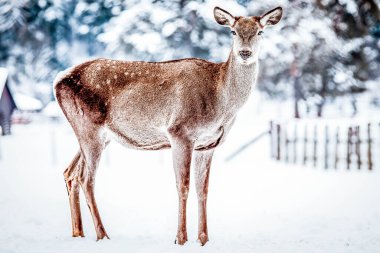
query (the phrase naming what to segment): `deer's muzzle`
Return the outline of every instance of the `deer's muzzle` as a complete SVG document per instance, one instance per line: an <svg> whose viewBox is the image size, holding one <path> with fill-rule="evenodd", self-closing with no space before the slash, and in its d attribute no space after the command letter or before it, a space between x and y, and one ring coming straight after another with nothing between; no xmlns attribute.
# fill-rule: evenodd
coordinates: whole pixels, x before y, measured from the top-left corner
<svg viewBox="0 0 380 253"><path fill-rule="evenodd" d="M249 58L252 54L252 52L247 50L241 50L243 51L239 51L239 56L240 54L241 58L245 60Z"/></svg>

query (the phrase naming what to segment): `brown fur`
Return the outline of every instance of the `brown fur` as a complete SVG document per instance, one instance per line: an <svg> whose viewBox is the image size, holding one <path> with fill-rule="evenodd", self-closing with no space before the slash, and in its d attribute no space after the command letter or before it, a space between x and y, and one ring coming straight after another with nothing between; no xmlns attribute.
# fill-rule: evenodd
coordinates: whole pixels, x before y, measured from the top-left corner
<svg viewBox="0 0 380 253"><path fill-rule="evenodd" d="M237 18L219 8L215 8L215 17L218 23L229 26L236 31L233 48L227 61L222 63L214 63L195 58L191 58L162 62L134 62L97 59L78 65L57 76L55 83L55 93L57 100L76 135L80 146L80 150L64 174L69 195L72 219L73 236L84 236L79 201L79 186L82 188L92 215L98 239L108 238L101 220L94 196L95 175L102 152L109 142L114 139L131 148L147 150L157 150L172 147L174 169L179 200L179 209L178 228L176 240L177 244L183 244L187 241L186 220L186 205L189 188L190 168L193 161L199 206L199 226L198 239L203 246L208 240L206 207L209 173L214 149L223 142L233 123L237 112L247 99L257 76L258 31L263 28L260 24L261 17ZM242 60L239 56L240 50L256 50L251 58ZM264 17L272 23L276 20L271 17ZM274 13L278 16L280 12L277 9Z"/></svg>

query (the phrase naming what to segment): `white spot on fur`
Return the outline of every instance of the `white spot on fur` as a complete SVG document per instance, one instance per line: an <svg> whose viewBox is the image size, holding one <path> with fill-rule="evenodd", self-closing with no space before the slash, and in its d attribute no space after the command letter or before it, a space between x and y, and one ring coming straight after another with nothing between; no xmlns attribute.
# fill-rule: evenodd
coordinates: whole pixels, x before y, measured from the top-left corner
<svg viewBox="0 0 380 253"><path fill-rule="evenodd" d="M129 72L125 72L124 75L128 76L129 74Z"/></svg>
<svg viewBox="0 0 380 253"><path fill-rule="evenodd" d="M107 84L110 84L111 82L108 78L107 80Z"/></svg>
<svg viewBox="0 0 380 253"><path fill-rule="evenodd" d="M115 73L114 78L115 79L117 79L117 75Z"/></svg>

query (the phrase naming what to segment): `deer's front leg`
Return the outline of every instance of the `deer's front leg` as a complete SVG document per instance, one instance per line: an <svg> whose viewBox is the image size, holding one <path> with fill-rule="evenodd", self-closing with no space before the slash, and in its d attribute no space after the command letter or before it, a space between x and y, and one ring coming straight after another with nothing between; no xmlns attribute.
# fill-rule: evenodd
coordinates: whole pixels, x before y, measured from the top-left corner
<svg viewBox="0 0 380 253"><path fill-rule="evenodd" d="M209 175L211 163L212 158L214 150L200 151L195 151L194 156L194 166L196 189L198 200L198 240L202 246L205 245L208 240L207 221L207 212L206 208L208 189Z"/></svg>
<svg viewBox="0 0 380 253"><path fill-rule="evenodd" d="M171 143L173 155L173 165L175 173L176 179L176 184L178 193L179 201L178 228L177 235L175 241L175 243L182 245L187 241L186 218L186 204L188 196L189 188L190 174L191 158L193 147L193 143L186 138L175 133L171 137Z"/></svg>

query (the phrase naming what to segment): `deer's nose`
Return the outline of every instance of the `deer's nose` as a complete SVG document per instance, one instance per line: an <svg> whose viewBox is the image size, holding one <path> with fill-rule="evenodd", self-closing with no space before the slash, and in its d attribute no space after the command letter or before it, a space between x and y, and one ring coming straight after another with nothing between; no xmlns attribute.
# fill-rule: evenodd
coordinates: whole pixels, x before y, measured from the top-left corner
<svg viewBox="0 0 380 253"><path fill-rule="evenodd" d="M251 51L245 50L241 50L243 51L239 51L239 54L244 60L250 57L252 53Z"/></svg>

